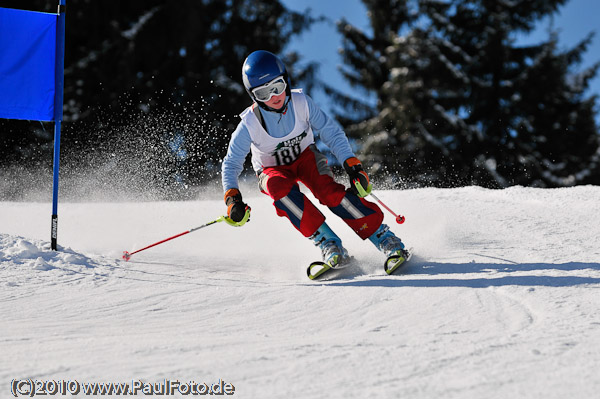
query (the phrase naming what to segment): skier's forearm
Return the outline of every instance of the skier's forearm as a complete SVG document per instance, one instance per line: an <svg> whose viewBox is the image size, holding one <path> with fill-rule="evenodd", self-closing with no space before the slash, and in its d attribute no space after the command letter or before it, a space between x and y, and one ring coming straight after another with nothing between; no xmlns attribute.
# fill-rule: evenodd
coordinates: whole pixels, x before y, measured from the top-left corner
<svg viewBox="0 0 600 399"><path fill-rule="evenodd" d="M233 133L229 144L228 151L223 161L221 169L222 175L222 183L224 192L232 188L239 188L238 179L239 176L243 170L243 167L246 157L250 151L251 141L248 131L241 123Z"/></svg>

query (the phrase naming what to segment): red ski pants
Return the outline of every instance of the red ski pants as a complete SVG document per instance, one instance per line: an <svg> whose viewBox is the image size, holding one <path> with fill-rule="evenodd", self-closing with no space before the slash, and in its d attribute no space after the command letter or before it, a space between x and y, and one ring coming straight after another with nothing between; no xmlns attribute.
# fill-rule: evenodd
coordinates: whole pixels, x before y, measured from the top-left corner
<svg viewBox="0 0 600 399"><path fill-rule="evenodd" d="M265 168L259 176L259 184L261 191L272 198L278 215L289 219L296 229L300 231L304 236L309 237L315 233L325 220L325 216L315 206L300 190L297 182L302 182L322 204L330 208L332 212L344 220L362 239L366 239L374 233L382 223L384 215L377 205L359 197L335 181L325 155L321 154L314 145L310 145L292 164L288 165Z"/></svg>

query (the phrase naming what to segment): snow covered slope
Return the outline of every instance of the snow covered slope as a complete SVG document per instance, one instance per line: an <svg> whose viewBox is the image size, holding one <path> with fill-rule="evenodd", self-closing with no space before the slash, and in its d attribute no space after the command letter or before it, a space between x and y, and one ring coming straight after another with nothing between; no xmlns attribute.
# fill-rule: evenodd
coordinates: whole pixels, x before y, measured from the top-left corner
<svg viewBox="0 0 600 399"><path fill-rule="evenodd" d="M160 382L166 379L211 384L221 380L235 387L234 397L247 398L393 398L596 398L600 387L600 187L489 190L471 187L456 189L426 189L376 192L380 198L408 219L400 226L386 213L386 222L417 253L401 275L387 277L382 268L383 258L368 241L364 243L326 209L328 220L361 265L335 280L312 282L305 277L307 263L320 257L317 249L274 212L267 196L244 194L253 210L250 223L239 229L220 223L134 255L129 263L119 259L123 250L132 251L217 218L225 209L220 198L181 202L105 203L62 203L59 207L59 252L49 251L50 204L2 202L0 208L0 398L9 398L13 379L66 380L85 382Z"/></svg>

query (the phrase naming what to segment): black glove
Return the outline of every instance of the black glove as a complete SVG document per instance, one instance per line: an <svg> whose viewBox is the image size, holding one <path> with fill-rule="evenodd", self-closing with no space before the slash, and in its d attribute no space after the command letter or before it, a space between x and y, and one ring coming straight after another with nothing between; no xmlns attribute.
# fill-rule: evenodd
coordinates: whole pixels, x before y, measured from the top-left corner
<svg viewBox="0 0 600 399"><path fill-rule="evenodd" d="M238 189L234 188L227 190L224 197L225 203L228 207L227 212L227 216L235 222L240 222L244 218L246 211L248 207L242 200L242 196Z"/></svg>
<svg viewBox="0 0 600 399"><path fill-rule="evenodd" d="M343 165L345 170L349 176L351 189L356 195L362 198L366 197L371 193L372 189L372 185L367 174L363 169L361 162L355 157L351 157L344 161ZM358 188L355 181L358 181Z"/></svg>

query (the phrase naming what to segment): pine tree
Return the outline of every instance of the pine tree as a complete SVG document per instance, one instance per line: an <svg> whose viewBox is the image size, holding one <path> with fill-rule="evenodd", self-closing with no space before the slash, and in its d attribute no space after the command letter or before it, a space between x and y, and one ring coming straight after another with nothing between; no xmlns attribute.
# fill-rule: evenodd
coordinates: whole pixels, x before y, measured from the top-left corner
<svg viewBox="0 0 600 399"><path fill-rule="evenodd" d="M399 159L389 157L398 147L407 148L407 143L402 140L408 124L409 112L413 108L411 98L402 91L394 87L393 76L399 77L407 70L401 65L407 65L405 61L399 62L391 60L389 51L398 41L398 33L416 20L415 8L410 6L409 2L401 0L364 0L372 29L372 34L359 30L345 20L338 22L338 31L342 34L343 42L342 57L345 63L342 69L343 75L359 95L354 97L344 96L329 86L326 92L348 111L335 116L344 125L348 134L359 139L362 143L362 156L366 164L370 164L372 173L377 174L385 170L398 170L398 165L402 163ZM368 100L357 99L360 94L377 93L377 103L375 107L371 106Z"/></svg>
<svg viewBox="0 0 600 399"><path fill-rule="evenodd" d="M150 185L159 185L164 178L194 184L206 181L219 173L219 163L226 150L230 134L239 120L237 116L250 102L241 82L241 66L246 56L254 50L265 49L281 55L287 63L293 80L310 76L311 64L304 70L296 66L300 56L286 50L291 39L318 19L309 14L290 11L279 1L249 0L177 0L131 0L106 4L100 1L70 0L67 5L65 71L65 101L62 146L64 173L79 173L86 168L104 166L108 184L110 174L130 175ZM32 124L30 128L37 133L27 133L23 121L2 121L5 131L14 131L14 140L3 141L0 153L5 163L24 164L29 162L30 147L47 154L36 158L51 161L48 147L43 147L35 137L42 136L39 124ZM4 0L3 6L41 11L55 11L58 3L45 0ZM52 135L47 133L42 141L51 142Z"/></svg>
<svg viewBox="0 0 600 399"><path fill-rule="evenodd" d="M491 187L502 187L514 184L546 186L559 186L590 182L597 178L598 131L594 121L595 98L585 98L584 93L598 66L594 66L578 74L571 73L592 38L587 38L578 46L562 53L557 50L555 36L536 46L517 46L516 34L530 32L541 17L555 12L564 1L452 1L422 0L418 3L421 19L414 23L407 19L406 25L395 31L391 29L372 34L376 37L388 37L391 44L382 50L379 68L359 69L377 78L379 87L373 85L371 76L355 82L375 91L379 100L377 116L347 129L365 137L365 151L381 170L389 170L415 184L444 186L475 184ZM346 60L350 63L373 52L366 47L351 50L362 54ZM346 48L350 50L349 35L345 34ZM340 32L352 32L347 26ZM373 29L381 25L372 21Z"/></svg>

